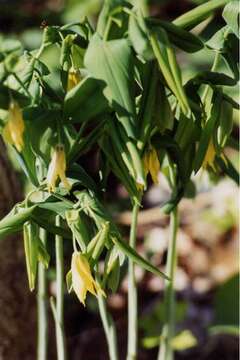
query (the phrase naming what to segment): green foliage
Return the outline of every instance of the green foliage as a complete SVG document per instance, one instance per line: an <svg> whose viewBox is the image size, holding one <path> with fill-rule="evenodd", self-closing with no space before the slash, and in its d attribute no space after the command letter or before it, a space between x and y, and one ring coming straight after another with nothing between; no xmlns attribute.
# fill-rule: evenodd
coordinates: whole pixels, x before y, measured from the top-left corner
<svg viewBox="0 0 240 360"><path fill-rule="evenodd" d="M235 89L239 78L237 55L238 18L237 1L221 0L208 1L170 22L147 16L146 2L134 2L115 0L105 1L95 27L85 18L75 19L75 11L81 11L83 15L94 13L93 8L99 9L100 0L77 2L73 1L73 8L67 12L66 17L76 22L61 26L46 26L43 31L42 42L38 49L25 52L20 41L12 39L0 39L0 87L1 133L12 148L17 160L33 187L33 192L0 221L0 239L24 229L26 260L30 289L34 288L38 260L47 267L50 259L44 244L38 238L39 227L52 234L63 237L67 241L72 240L75 253L81 250L91 270L101 287L116 291L121 275L121 268L126 258L158 276L168 277L140 255L122 239L120 231L107 211L103 198L103 188L109 190L108 177L111 171L125 187L134 206L139 206L144 192L148 189L147 172L145 156L153 148L157 153L153 167L159 168L159 163L171 187L171 197L163 206L163 210L168 213L172 212L184 196L193 197L196 193L190 178L203 167L218 177L223 173L238 181L238 173L224 153L225 147L232 142L233 112L238 106L230 91ZM178 60L177 52L181 51L192 60L210 54L214 61L212 69L199 69L189 74L187 81ZM226 5L222 15L226 24L206 38L204 31L191 33L191 29L214 14L215 10ZM82 157L96 149L101 159L97 165L101 178L93 179L80 164ZM179 343L184 342L189 346L194 344L194 340L188 332L176 336L174 347L180 349ZM16 149L16 140L19 136L24 145L20 152ZM19 109L11 119L11 105L18 103ZM104 261L104 272L99 271L97 264L101 256ZM72 288L71 270L67 275L68 291ZM61 216L61 222L56 223L56 217ZM33 196L40 195L36 201Z"/></svg>

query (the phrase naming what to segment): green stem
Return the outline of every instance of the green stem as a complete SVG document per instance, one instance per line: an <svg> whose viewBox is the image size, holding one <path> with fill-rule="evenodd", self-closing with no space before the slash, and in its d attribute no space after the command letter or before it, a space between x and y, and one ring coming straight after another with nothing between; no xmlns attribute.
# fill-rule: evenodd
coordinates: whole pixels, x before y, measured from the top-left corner
<svg viewBox="0 0 240 360"><path fill-rule="evenodd" d="M56 264L56 317L55 321L56 331L56 336L57 352L58 360L66 360L65 332L64 334L64 269L63 246L63 238L57 234L55 237L55 242ZM60 217L58 214L56 217L56 226L60 226Z"/></svg>
<svg viewBox="0 0 240 360"><path fill-rule="evenodd" d="M178 216L177 207L170 213L170 240L168 249L167 262L167 275L170 277L171 281L166 281L165 286L164 304L165 310L165 323L162 332L159 351L158 356L158 360L173 360L173 352L171 346L171 341L174 336L175 326L175 302L174 281L177 262L177 254L176 243L178 224Z"/></svg>
<svg viewBox="0 0 240 360"><path fill-rule="evenodd" d="M47 360L47 350L48 340L47 342L48 336L48 320L47 297L47 288L46 271L43 264L39 261L38 270L38 290L37 297L38 319L38 330L37 353L37 360ZM47 233L45 229L40 228L39 236L44 245L46 245L47 237Z"/></svg>
<svg viewBox="0 0 240 360"><path fill-rule="evenodd" d="M135 276L135 269L134 262L129 259L128 272L128 278L129 276L128 285L128 343L127 356L127 360L135 360L137 357L137 346L138 328L137 315L138 311L137 306L138 306L137 301L137 290ZM140 207L139 203L135 203L133 209L132 216L132 220L130 234L130 240L129 244L134 250L136 246L136 241L137 223L139 208Z"/></svg>
<svg viewBox="0 0 240 360"><path fill-rule="evenodd" d="M108 313L106 305L106 301L103 296L99 295L98 296L98 303L100 314L108 345L108 348L110 360L117 360L118 358L117 343L116 330L114 322L110 314Z"/></svg>

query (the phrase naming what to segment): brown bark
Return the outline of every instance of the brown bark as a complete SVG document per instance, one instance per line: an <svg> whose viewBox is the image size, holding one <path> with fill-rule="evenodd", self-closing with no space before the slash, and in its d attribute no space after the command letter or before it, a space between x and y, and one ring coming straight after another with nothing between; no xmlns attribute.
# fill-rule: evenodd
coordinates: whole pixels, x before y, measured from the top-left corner
<svg viewBox="0 0 240 360"><path fill-rule="evenodd" d="M36 339L35 295L30 293L28 288L23 247L22 238L21 233L0 241L0 360L10 359L15 360L21 359L28 360L35 359ZM7 158L5 148L0 139L0 220L22 197L19 178L11 167Z"/></svg>

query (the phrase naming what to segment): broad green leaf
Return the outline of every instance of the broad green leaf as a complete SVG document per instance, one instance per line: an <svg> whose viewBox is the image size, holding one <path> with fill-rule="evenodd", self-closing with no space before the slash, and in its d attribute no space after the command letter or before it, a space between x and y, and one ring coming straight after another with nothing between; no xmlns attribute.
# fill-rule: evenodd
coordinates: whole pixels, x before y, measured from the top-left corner
<svg viewBox="0 0 240 360"><path fill-rule="evenodd" d="M94 77L105 82L107 86L104 90L104 94L111 104L117 113L120 121L122 124L128 136L135 138L136 134L135 121L136 112L135 114L134 85L133 56L132 57L131 49L126 39L107 41L102 40L98 34L95 34L92 38L86 52L84 62L86 67L92 75Z"/></svg>
<svg viewBox="0 0 240 360"><path fill-rule="evenodd" d="M222 51L224 50L226 41L226 32L229 32L229 27L230 26L226 25L213 34L213 36L204 44L211 48L215 50Z"/></svg>
<svg viewBox="0 0 240 360"><path fill-rule="evenodd" d="M17 232L21 230L24 223L30 219L31 215L36 207L36 205L26 208L24 208L16 207L0 221L0 239L1 239L13 233Z"/></svg>
<svg viewBox="0 0 240 360"><path fill-rule="evenodd" d="M104 82L94 79L90 77L86 77L76 86L68 92L64 100L64 116L69 122L69 120L74 123L82 123L91 119L103 113L108 110L108 103L106 99L103 95Z"/></svg>
<svg viewBox="0 0 240 360"><path fill-rule="evenodd" d="M151 46L149 42L148 31L144 18L142 17L141 13L135 13L131 12L129 19L128 34L131 42L136 53L140 55L143 59L148 60L154 59L154 55Z"/></svg>
<svg viewBox="0 0 240 360"><path fill-rule="evenodd" d="M96 184L90 175L85 171L83 167L76 163L74 163L70 165L67 171L67 176L68 176L74 179L77 179L80 184L86 188L93 191L93 192L98 193L99 190L98 189Z"/></svg>
<svg viewBox="0 0 240 360"><path fill-rule="evenodd" d="M223 16L224 19L229 26L238 38L240 37L239 26L240 9L239 2L238 0L235 0L231 1L224 7Z"/></svg>

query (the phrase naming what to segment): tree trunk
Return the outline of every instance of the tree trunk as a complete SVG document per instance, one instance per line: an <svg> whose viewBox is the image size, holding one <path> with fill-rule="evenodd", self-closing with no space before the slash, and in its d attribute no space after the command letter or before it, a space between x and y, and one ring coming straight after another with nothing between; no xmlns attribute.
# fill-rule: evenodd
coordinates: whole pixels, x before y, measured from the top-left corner
<svg viewBox="0 0 240 360"><path fill-rule="evenodd" d="M35 295L30 293L27 282L22 236L20 233L0 241L0 360L16 360L20 359L29 360L36 359L36 332ZM1 140L0 142L0 220L22 197L19 178L10 165L6 156L6 150Z"/></svg>

